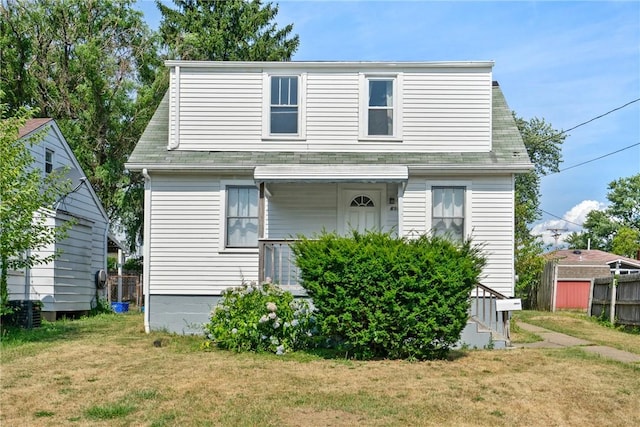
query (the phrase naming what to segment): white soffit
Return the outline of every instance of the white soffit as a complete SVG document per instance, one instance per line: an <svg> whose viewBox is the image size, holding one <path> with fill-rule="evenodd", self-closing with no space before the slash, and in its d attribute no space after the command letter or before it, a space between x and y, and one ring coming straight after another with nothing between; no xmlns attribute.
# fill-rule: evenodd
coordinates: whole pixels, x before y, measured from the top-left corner
<svg viewBox="0 0 640 427"><path fill-rule="evenodd" d="M254 172L254 178L256 182L403 182L408 180L408 166L384 165L319 165L299 164L297 165L272 165L256 166Z"/></svg>

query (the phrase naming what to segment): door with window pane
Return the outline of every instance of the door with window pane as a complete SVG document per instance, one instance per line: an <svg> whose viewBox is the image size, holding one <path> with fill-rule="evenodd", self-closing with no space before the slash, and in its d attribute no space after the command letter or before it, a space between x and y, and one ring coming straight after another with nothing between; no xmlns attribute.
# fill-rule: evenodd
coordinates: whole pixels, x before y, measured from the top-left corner
<svg viewBox="0 0 640 427"><path fill-rule="evenodd" d="M464 237L464 201L465 187L432 187L433 198L432 225L432 231L434 235L447 237L457 241L462 241Z"/></svg>
<svg viewBox="0 0 640 427"><path fill-rule="evenodd" d="M345 213L345 231L354 230L361 232L371 231L380 229L380 208L379 204L380 196L380 192L376 191L367 191L367 192L351 190L346 192L347 197L345 199L347 202Z"/></svg>

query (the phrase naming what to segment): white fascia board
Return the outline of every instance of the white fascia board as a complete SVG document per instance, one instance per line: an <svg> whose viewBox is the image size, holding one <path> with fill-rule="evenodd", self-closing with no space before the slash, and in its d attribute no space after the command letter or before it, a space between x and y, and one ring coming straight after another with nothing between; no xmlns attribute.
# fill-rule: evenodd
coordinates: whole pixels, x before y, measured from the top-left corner
<svg viewBox="0 0 640 427"><path fill-rule="evenodd" d="M254 70L283 69L355 69L359 70L366 69L393 69L400 70L423 69L439 69L448 68L452 69L471 68L487 68L492 69L494 65L494 61L433 61L411 62L349 61L276 61L259 62L237 61L197 61L167 60L164 65L168 67L199 68L206 68Z"/></svg>
<svg viewBox="0 0 640 427"><path fill-rule="evenodd" d="M254 173L254 180L257 182L353 182L357 181L370 182L402 182L408 180L408 167L397 165L319 165L300 164L296 165L274 165L256 166Z"/></svg>

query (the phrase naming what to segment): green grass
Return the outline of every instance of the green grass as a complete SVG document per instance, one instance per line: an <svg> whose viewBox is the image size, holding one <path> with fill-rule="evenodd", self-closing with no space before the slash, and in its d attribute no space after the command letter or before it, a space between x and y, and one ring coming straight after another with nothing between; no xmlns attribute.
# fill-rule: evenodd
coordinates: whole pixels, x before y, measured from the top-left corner
<svg viewBox="0 0 640 427"><path fill-rule="evenodd" d="M91 420L109 420L119 418L124 418L136 410L136 406L130 403L113 403L115 404L98 405L87 408L84 412L85 417Z"/></svg>
<svg viewBox="0 0 640 427"><path fill-rule="evenodd" d="M513 321L516 325L520 321L586 340L594 344L608 346L636 354L640 354L640 335L621 328L616 328L604 325L596 318L587 316L584 312L570 311L547 312L526 310L514 313Z"/></svg>

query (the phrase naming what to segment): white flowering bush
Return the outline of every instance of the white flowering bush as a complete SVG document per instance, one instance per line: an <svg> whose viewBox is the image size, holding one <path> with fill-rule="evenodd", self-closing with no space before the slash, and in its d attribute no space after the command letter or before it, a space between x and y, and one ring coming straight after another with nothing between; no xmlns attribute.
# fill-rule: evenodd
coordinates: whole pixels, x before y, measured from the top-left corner
<svg viewBox="0 0 640 427"><path fill-rule="evenodd" d="M312 343L315 330L315 320L308 301L294 298L290 292L284 291L276 285L267 283L261 285L250 283L234 288L230 288L225 291L222 299L212 312L210 322L205 325L205 332L208 340L207 345L214 344L220 348L238 351L272 352L279 355L287 352L307 349Z"/></svg>

